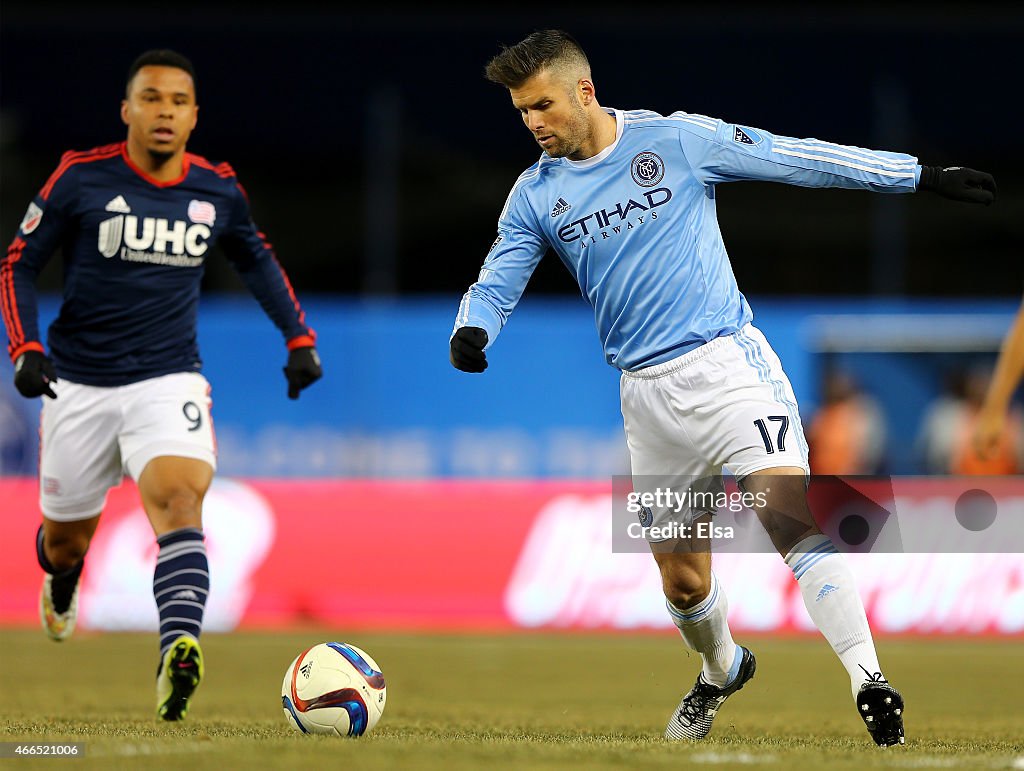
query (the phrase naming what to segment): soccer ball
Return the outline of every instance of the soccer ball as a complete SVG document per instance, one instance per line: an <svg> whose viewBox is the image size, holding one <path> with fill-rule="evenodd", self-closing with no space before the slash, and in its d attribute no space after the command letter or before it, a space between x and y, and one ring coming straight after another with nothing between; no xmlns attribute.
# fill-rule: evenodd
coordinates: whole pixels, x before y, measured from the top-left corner
<svg viewBox="0 0 1024 771"><path fill-rule="evenodd" d="M330 642L316 645L301 653L286 670L282 686L282 705L287 722L302 733L332 734L343 736L360 736L373 729L381 717L386 701L386 688L384 678L375 661L360 648L344 643Z"/></svg>

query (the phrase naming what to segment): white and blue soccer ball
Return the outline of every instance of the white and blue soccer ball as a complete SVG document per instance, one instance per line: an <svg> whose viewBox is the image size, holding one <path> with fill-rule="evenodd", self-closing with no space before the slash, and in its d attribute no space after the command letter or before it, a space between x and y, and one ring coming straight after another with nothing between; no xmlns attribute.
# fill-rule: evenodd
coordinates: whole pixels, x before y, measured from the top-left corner
<svg viewBox="0 0 1024 771"><path fill-rule="evenodd" d="M315 645L299 655L286 670L282 686L282 704L287 723L303 733L328 734L344 736L360 736L372 730L379 720L386 704L386 688L383 675L375 661L360 648L346 643L330 642Z"/></svg>

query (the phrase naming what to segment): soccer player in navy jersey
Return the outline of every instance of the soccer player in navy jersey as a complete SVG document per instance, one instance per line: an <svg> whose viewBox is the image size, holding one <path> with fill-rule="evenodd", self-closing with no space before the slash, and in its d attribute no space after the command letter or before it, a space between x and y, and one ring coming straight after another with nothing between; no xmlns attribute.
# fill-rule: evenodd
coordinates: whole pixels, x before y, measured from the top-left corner
<svg viewBox="0 0 1024 771"><path fill-rule="evenodd" d="M285 371L290 399L322 376L313 333L267 239L252 221L247 197L231 168L185 151L198 116L193 66L184 56L165 49L143 53L130 67L120 116L127 127L127 141L82 152L68 152L28 208L18 232L0 264L0 299L18 391L27 398L46 396L41 414L40 499L43 521L36 538L37 558L45 573L40 600L41 624L53 640L67 639L75 625L79 577L108 492L127 472L136 482L159 547L153 587L160 620L160 659L157 677L157 715L164 720L181 720L204 671L198 639L210 584L200 510L215 471L215 441L210 415L210 386L201 374L196 329L200 283L210 246L216 241L283 336L288 353ZM48 329L48 356L38 328L34 280L59 245L64 251L64 290L59 316Z"/></svg>
<svg viewBox="0 0 1024 771"><path fill-rule="evenodd" d="M535 266L550 247L573 274L594 311L607 362L621 371L621 404L635 490L663 480L693 479L690 500L717 500L702 494L722 492L722 468L735 475L775 546L795 574L808 613L847 669L856 706L876 744L886 746L904 742L902 696L883 678L863 606L846 560L816 525L806 503L807 450L792 388L774 351L752 323L753 313L737 287L716 219L716 185L737 180L775 181L810 187L861 188L890 194L927 189L956 200L990 204L996 190L991 176L965 168L921 167L913 156L781 136L697 114L608 109L599 105L587 55L568 34L545 29L502 51L487 64L487 78L508 88L514 107L544 153L514 184L499 218L497 235L477 280L462 299L450 343L450 362L461 371L482 372L488 365L486 353L516 305ZM686 644L704 657L702 671L669 720L664 736L670 739L703 739L723 702L754 675L753 652L735 643L728 628L726 592L715 577L707 544L682 542L671 534L713 515L711 508L690 507L682 520L668 506L643 508L641 523L661 573L668 612Z"/></svg>

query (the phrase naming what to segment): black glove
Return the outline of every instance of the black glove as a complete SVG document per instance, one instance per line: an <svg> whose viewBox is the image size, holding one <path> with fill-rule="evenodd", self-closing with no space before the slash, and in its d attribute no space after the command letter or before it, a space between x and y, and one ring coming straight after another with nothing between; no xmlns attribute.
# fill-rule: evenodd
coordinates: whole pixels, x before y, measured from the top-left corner
<svg viewBox="0 0 1024 771"><path fill-rule="evenodd" d="M483 349L488 341L488 335L484 329L477 327L460 327L454 334L450 343L450 361L455 368L465 372L476 373L482 372L489 366Z"/></svg>
<svg viewBox="0 0 1024 771"><path fill-rule="evenodd" d="M994 179L990 174L963 167L954 167L922 166L918 189L932 191L944 197L954 200L988 205L995 201L997 191Z"/></svg>
<svg viewBox="0 0 1024 771"><path fill-rule="evenodd" d="M45 354L34 350L29 350L20 355L15 363L14 384L21 395L27 398L32 398L45 395L53 399L57 397L50 384L57 381L57 377L53 363Z"/></svg>
<svg viewBox="0 0 1024 771"><path fill-rule="evenodd" d="M300 347L290 351L287 365L282 369L288 382L288 398L293 400L298 398L300 391L322 377L322 369L320 359L314 347Z"/></svg>

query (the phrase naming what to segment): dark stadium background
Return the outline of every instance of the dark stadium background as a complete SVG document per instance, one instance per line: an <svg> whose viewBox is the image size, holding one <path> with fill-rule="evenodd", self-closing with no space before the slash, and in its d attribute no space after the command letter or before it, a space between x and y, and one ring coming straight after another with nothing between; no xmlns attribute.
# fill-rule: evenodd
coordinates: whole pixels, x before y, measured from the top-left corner
<svg viewBox="0 0 1024 771"><path fill-rule="evenodd" d="M176 47L197 65L200 122L189 148L212 159L231 161L249 191L258 223L269 234L301 293L459 295L476 274L509 187L539 154L501 89L482 79L482 64L504 43L512 44L536 28L559 25L575 34L590 54L600 102L608 106L702 113L780 133L916 154L927 164L964 164L995 174L1001 198L993 208L971 208L924 196L886 197L843 191L808 191L770 184L723 185L719 195L719 216L740 285L746 294L1005 296L1020 294L1024 201L1021 100L1017 91L1024 12L982 5L932 4L924 12L879 5L831 5L828 10L771 4L574 6L488 5L486 10L440 4L425 10L386 5L355 13L292 5L138 5L5 3L0 21L2 84L0 120L0 231L9 239L28 201L67 148L83 149L123 138L118 112L126 68L135 55L149 47ZM576 294L576 287L557 259L543 260L527 292ZM223 262L213 261L206 288L238 289L238 282ZM43 277L43 289L58 286L56 260Z"/></svg>

